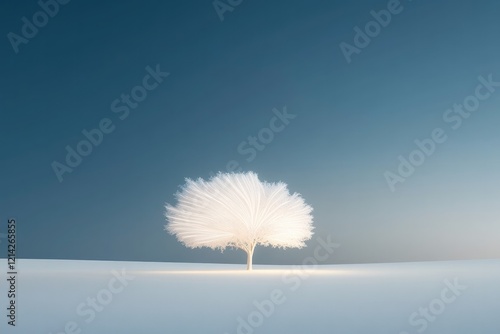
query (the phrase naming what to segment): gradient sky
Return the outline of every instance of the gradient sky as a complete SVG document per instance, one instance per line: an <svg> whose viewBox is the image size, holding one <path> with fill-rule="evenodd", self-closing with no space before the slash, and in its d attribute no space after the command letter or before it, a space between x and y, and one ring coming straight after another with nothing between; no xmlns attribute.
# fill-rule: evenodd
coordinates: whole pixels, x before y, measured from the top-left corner
<svg viewBox="0 0 500 334"><path fill-rule="evenodd" d="M240 250L215 251L187 249L164 231L164 202L174 202L174 194L186 178L209 177L211 172L225 171L227 162L235 159L243 170L256 171L263 180L287 182L292 192L299 192L314 209L315 238L329 236L342 245L327 263L359 263L494 258L500 258L500 86L455 130L442 118L445 111L475 93L479 75L500 82L499 1L401 1L402 10L348 64L339 46L342 42L353 44L355 26L363 27L374 18L369 13L387 8L387 1L243 1L221 20L210 1L124 1L119 3L75 0L60 6L59 12L15 53L6 34L21 33L23 15L30 19L40 8L36 1L5 1L0 12L0 26L4 36L0 47L2 79L0 89L1 183L0 202L3 233L9 216L18 219L18 257L27 258L245 263L246 255ZM442 128L448 136L413 174L391 191L383 174L387 171L397 172L400 154L407 158L416 147L414 140L428 138L434 128ZM82 131L94 129L107 117L116 128L60 182L51 165L54 161L64 163L67 144L73 148L84 138ZM147 66L156 67L171 74L122 120L112 111L111 103L143 82ZM249 162L237 149L250 135L257 135L274 118L273 107L280 111L285 107L295 117ZM303 250L256 249L254 263L298 264L314 251L315 239ZM0 239L1 254L5 256L5 239Z"/></svg>

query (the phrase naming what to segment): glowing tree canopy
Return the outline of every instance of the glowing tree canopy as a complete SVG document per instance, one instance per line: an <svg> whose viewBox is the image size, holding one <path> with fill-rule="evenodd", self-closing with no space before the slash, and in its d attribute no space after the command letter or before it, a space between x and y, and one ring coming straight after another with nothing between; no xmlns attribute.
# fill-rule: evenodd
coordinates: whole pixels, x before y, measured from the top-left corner
<svg viewBox="0 0 500 334"><path fill-rule="evenodd" d="M166 216L168 223L165 227L168 232L176 236L179 241L189 248L205 247L222 250L227 247L233 247L243 249L247 254L247 269L252 270L252 259L255 246L259 245L286 248L292 247L301 248L305 246L305 241L311 238L313 233L312 218L312 207L306 204L300 194L296 193L290 194L285 183L270 183L260 181L254 172L246 173L220 173L208 181L201 179L196 180L186 179L186 183L176 195L178 202L176 206L166 205Z"/></svg>

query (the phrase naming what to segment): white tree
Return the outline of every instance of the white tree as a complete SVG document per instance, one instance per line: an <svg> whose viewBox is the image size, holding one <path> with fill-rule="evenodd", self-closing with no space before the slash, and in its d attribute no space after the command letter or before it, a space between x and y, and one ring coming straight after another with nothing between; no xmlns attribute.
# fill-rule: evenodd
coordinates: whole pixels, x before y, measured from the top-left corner
<svg viewBox="0 0 500 334"><path fill-rule="evenodd" d="M176 195L178 202L176 206L166 205L166 216L168 223L164 228L170 233L176 236L178 240L186 246L191 248L206 247L223 250L227 247L233 247L243 249L247 254L247 269L252 271L252 263L253 253L256 245L269 246L283 248L301 248L305 246L305 241L310 239L313 233L312 218L312 207L306 204L300 194L296 193L290 194L285 183L281 182L275 183L262 182L254 172L246 173L220 173L208 181L201 179L196 180L186 179L186 183Z"/></svg>

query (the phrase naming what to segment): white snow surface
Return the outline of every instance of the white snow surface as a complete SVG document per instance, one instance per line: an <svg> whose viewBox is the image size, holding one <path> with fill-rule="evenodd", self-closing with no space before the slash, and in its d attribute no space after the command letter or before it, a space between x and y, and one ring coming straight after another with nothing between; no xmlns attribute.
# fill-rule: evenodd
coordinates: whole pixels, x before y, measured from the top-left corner
<svg viewBox="0 0 500 334"><path fill-rule="evenodd" d="M202 333L231 334L236 333L317 334L321 333L392 334L430 333L443 334L500 334L500 260L341 265L322 265L307 270L301 266L272 266L254 265L254 272L247 272L244 265L54 260L37 260L21 259L17 261L16 327L7 324L8 286L5 277L0 283L0 296L1 314L0 333L45 334L107 334ZM6 260L1 258L2 277L7 276Z"/></svg>

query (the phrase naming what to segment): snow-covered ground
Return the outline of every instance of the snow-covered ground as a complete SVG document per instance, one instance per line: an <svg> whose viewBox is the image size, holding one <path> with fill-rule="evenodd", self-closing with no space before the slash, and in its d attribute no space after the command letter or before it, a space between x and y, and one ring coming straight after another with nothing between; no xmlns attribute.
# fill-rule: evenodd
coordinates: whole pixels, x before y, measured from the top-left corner
<svg viewBox="0 0 500 334"><path fill-rule="evenodd" d="M254 266L254 272L246 272L243 265L187 264L165 263L47 260L21 260L17 263L16 327L7 325L7 286L4 278L0 284L1 321L0 333L44 334L77 333L100 334L118 333L122 334L241 333L298 333L302 334L333 333L398 334L402 333L477 334L500 334L500 260L386 264L318 266L316 270L305 270L300 266ZM2 258L0 265L5 275L6 261Z"/></svg>

